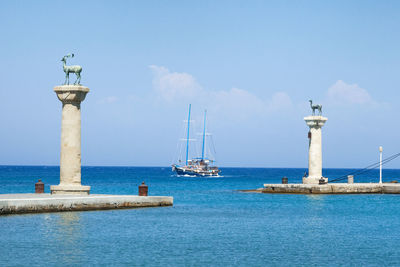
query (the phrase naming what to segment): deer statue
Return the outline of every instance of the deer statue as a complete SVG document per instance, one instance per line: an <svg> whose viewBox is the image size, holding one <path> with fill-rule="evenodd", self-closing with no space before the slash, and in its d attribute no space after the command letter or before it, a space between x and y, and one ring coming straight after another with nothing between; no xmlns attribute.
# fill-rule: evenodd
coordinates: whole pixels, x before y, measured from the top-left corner
<svg viewBox="0 0 400 267"><path fill-rule="evenodd" d="M315 105L312 104L312 100L309 100L312 111L312 115L315 116L315 110L317 109L319 114L317 115L321 116L322 114L322 105L319 104Z"/></svg>
<svg viewBox="0 0 400 267"><path fill-rule="evenodd" d="M66 79L64 84L69 84L69 74L71 73L75 73L76 77L76 82L75 80L74 85L76 84L80 85L81 76L80 74L82 70L82 67L78 65L74 65L68 66L66 65L66 61L68 57L74 57L74 56L73 52L72 54L69 54L63 57L61 61L63 61L63 69L66 74Z"/></svg>

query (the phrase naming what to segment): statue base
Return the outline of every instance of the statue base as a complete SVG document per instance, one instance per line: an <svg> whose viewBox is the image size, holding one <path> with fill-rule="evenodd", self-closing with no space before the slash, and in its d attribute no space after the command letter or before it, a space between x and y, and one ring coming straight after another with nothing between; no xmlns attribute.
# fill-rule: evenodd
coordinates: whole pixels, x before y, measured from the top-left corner
<svg viewBox="0 0 400 267"><path fill-rule="evenodd" d="M59 86L54 86L54 91L61 102L62 101L63 103L68 102L76 102L80 103L81 102L85 99L86 95L89 91L89 88L81 85L63 85Z"/></svg>
<svg viewBox="0 0 400 267"><path fill-rule="evenodd" d="M61 184L59 185L54 185L50 186L50 188L51 194L68 195L89 195L90 193L90 186L74 185L69 185Z"/></svg>
<svg viewBox="0 0 400 267"><path fill-rule="evenodd" d="M328 119L328 118L321 116L313 116L315 115L311 116L304 117L304 119L309 127L316 127L316 126L320 128L325 124Z"/></svg>
<svg viewBox="0 0 400 267"><path fill-rule="evenodd" d="M319 184L319 179L320 181L321 177L303 177L302 182L304 184ZM324 177L321 178L323 178L325 183L329 182L328 181L328 178Z"/></svg>

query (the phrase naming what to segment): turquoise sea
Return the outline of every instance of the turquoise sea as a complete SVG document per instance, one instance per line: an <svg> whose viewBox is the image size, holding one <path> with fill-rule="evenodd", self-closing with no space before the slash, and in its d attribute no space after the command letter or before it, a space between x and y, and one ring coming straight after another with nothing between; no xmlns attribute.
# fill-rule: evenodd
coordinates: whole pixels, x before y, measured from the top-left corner
<svg viewBox="0 0 400 267"><path fill-rule="evenodd" d="M186 178L173 176L169 167L82 167L83 184L92 185L92 193L123 194L137 194L139 184L144 180L149 186L149 195L165 195L174 197L174 207L119 210L0 216L0 266L207 266L394 266L400 264L400 195L279 195L240 193L236 189L252 189L262 187L263 183L280 183L282 176L287 176L290 182L299 182L306 169L230 168L222 168L223 178ZM45 182L47 193L51 184L58 184L59 168L52 167L0 166L0 193L25 193L34 191L34 183L40 178ZM354 171L341 169L326 169L323 174L331 179ZM377 181L379 172L375 171L355 177L356 181ZM384 170L384 180L400 180L400 170Z"/></svg>

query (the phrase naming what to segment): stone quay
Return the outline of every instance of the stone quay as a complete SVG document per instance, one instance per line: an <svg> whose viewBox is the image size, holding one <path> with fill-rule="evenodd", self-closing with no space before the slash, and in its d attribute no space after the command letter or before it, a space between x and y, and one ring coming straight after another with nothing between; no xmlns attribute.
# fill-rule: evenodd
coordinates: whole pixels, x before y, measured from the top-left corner
<svg viewBox="0 0 400 267"><path fill-rule="evenodd" d="M59 194L0 194L0 215L18 214L27 213L61 212L72 211L108 210L111 209L122 209L137 208L152 207L173 206L173 197L157 196L116 195L99 195L95 194L89 195L79 195L75 194L71 195Z"/></svg>
<svg viewBox="0 0 400 267"><path fill-rule="evenodd" d="M264 184L264 187L252 190L240 190L241 192L254 193L264 193L287 194L400 194L400 184L388 183L355 183L351 184L343 183L330 183L321 185L317 184Z"/></svg>

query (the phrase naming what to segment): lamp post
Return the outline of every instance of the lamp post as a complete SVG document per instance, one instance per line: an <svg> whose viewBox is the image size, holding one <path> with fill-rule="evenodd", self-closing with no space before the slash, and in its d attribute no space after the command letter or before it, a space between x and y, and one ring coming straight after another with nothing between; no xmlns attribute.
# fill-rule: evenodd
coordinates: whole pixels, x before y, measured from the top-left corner
<svg viewBox="0 0 400 267"><path fill-rule="evenodd" d="M382 146L379 147L380 157L380 177L379 182L381 185L382 181L382 154L383 150Z"/></svg>

